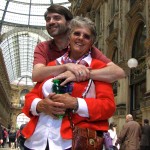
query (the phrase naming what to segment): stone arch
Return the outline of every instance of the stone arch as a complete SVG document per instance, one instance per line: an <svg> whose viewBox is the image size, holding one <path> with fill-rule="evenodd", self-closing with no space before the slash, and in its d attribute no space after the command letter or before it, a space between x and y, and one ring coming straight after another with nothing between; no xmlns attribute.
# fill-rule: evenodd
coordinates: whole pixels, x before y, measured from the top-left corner
<svg viewBox="0 0 150 150"><path fill-rule="evenodd" d="M15 34L13 33L24 32L30 32L36 34L40 36L46 40L50 39L50 36L49 38L48 34L45 33L41 30L30 28L31 29L25 28L21 27L23 28L16 28L9 31L8 32L1 35L1 41L3 41L8 37L11 35Z"/></svg>
<svg viewBox="0 0 150 150"><path fill-rule="evenodd" d="M125 40L124 47L124 56L125 60L129 60L127 59L131 58L132 51L133 41L137 30L140 24L140 23L144 23L145 25L144 16L143 18L142 14L138 13L134 16L133 17L128 27Z"/></svg>

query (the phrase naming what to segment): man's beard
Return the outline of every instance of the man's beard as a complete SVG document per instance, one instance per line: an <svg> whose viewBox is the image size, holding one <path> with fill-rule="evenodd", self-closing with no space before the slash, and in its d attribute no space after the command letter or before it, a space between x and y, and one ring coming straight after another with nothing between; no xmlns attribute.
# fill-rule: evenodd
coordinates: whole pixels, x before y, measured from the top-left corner
<svg viewBox="0 0 150 150"><path fill-rule="evenodd" d="M51 37L53 37L58 36L63 34L67 34L68 28L64 26L59 26L58 29L55 30L57 31L51 32L50 31L48 32Z"/></svg>

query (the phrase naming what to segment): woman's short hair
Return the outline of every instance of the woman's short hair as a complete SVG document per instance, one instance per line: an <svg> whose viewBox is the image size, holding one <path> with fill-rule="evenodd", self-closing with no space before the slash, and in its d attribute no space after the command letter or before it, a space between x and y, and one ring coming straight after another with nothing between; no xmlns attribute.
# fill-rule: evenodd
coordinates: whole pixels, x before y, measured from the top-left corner
<svg viewBox="0 0 150 150"><path fill-rule="evenodd" d="M45 21L48 14L51 13L57 13L64 16L67 21L70 21L73 17L72 13L65 7L60 5L54 4L51 5L51 6L47 8L47 10L44 14Z"/></svg>
<svg viewBox="0 0 150 150"><path fill-rule="evenodd" d="M77 16L71 20L70 23L69 28L70 26L70 33L72 33L75 28L80 27L85 27L89 28L90 32L91 30L92 37L91 37L93 41L93 44L96 38L96 28L94 22L90 19L86 17L78 16Z"/></svg>
<svg viewBox="0 0 150 150"><path fill-rule="evenodd" d="M113 122L112 121L109 125L109 128L112 129L114 129L112 128L118 126Z"/></svg>

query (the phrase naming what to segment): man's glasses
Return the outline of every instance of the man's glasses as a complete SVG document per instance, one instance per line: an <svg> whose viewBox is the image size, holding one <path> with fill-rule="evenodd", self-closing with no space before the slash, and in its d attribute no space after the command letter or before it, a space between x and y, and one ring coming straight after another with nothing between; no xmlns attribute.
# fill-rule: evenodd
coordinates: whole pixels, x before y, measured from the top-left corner
<svg viewBox="0 0 150 150"><path fill-rule="evenodd" d="M72 33L74 34L72 35L79 37L82 35L84 39L89 40L91 39L91 35L81 33L81 32L76 31Z"/></svg>

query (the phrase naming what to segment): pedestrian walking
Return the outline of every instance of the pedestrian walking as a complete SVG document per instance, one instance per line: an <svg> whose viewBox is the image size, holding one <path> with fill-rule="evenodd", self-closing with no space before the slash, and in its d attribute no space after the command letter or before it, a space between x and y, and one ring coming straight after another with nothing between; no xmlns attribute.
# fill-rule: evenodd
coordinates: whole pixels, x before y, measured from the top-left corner
<svg viewBox="0 0 150 150"><path fill-rule="evenodd" d="M141 128L139 123L133 120L133 116L131 114L127 114L129 115L126 115L126 122L123 127L119 135L115 144L117 146L119 143L121 146L121 150L139 150L140 148L141 131Z"/></svg>
<svg viewBox="0 0 150 150"><path fill-rule="evenodd" d="M141 141L140 146L140 150L150 150L150 129L149 120L148 119L144 119L144 125L142 127L141 132L142 130Z"/></svg>

